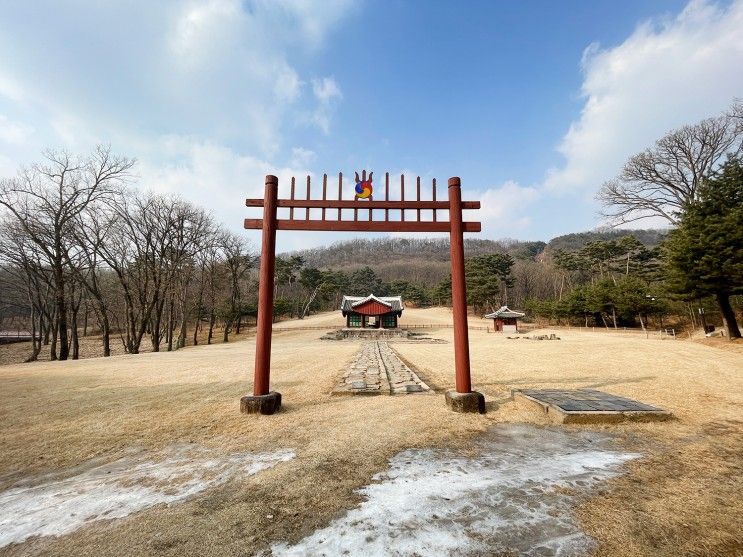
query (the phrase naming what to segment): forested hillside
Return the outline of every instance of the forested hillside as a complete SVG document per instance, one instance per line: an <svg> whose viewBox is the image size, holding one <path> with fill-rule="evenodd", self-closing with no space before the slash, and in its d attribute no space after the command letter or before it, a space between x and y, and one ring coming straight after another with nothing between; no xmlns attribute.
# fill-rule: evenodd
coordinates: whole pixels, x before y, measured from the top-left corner
<svg viewBox="0 0 743 557"><path fill-rule="evenodd" d="M661 302L658 284L661 280L658 244L664 235L662 230L607 230L572 234L552 239L549 243L532 241L468 239L465 243L468 302L478 312L490 311L504 304L529 310L530 315L552 319L583 320L611 326L643 324L651 315L659 316L670 309L668 299ZM383 238L340 242L327 247L299 251L279 257L277 264L277 306L281 312L302 315L309 311L336 307L342 294L365 295L372 293L386 295L402 295L408 304L425 305L450 303L449 246L447 239Z"/></svg>
<svg viewBox="0 0 743 557"><path fill-rule="evenodd" d="M640 229L636 230L618 229L601 229L592 231L572 233L555 237L548 242L547 247L552 250L576 250L580 249L591 242L616 240L624 236L630 234L647 247L654 247L660 244L667 233L667 230L661 229Z"/></svg>
<svg viewBox="0 0 743 557"><path fill-rule="evenodd" d="M376 239L357 239L335 243L330 246L296 251L283 256L288 257L300 257L306 266L321 269L341 269L353 271L368 266L373 267L376 274L384 281L405 280L422 284L439 282L449 275L449 243L447 238L428 239L416 238L378 238ZM543 242L523 242L510 239L496 240L476 239L465 239L465 253L467 258L495 253L506 253L517 259L532 259L541 253L547 244Z"/></svg>

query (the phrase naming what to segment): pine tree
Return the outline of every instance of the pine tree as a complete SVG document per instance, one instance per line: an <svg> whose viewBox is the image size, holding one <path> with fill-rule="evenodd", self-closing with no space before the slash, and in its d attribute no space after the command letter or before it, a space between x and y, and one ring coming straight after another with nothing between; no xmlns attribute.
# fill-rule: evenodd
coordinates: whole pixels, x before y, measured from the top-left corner
<svg viewBox="0 0 743 557"><path fill-rule="evenodd" d="M675 292L696 297L714 296L725 321L730 339L741 337L730 299L732 295L743 294L743 165L740 159L730 158L720 170L700 185L698 200L689 204L680 221L678 227L670 233L664 247L667 258L669 275L668 279L669 287Z"/></svg>

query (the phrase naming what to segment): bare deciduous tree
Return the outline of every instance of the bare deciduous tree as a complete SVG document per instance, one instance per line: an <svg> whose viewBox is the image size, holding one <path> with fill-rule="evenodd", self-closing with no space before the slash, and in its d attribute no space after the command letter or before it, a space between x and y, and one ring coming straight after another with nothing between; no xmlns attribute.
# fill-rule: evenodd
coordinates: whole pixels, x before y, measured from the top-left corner
<svg viewBox="0 0 743 557"><path fill-rule="evenodd" d="M743 145L743 126L741 122L743 107L740 103L735 103L729 112L718 117L706 119L696 124L684 126L667 134L656 142L655 146L633 156L627 161L618 177L603 184L596 198L605 206L602 214L614 224L622 224L654 216L661 216L674 226L689 203L696 199L698 187L702 179L709 176L724 160L726 154L740 155Z"/></svg>
<svg viewBox="0 0 743 557"><path fill-rule="evenodd" d="M82 158L71 157L67 152L45 151L46 163L35 165L20 171L17 177L0 182L0 205L13 215L29 238L43 253L53 277L57 325L60 343L59 360L67 360L70 346L68 339L66 266L68 257L66 252L72 232L74 220L90 203L103 198L115 192L129 176L129 172L134 164L134 160L113 155L108 147L100 146L90 155Z"/></svg>

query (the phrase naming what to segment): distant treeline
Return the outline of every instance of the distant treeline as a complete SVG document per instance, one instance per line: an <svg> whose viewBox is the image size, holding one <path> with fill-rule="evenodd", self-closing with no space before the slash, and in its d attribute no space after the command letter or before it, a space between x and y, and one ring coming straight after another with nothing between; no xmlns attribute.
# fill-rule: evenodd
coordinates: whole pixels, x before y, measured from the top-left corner
<svg viewBox="0 0 743 557"><path fill-rule="evenodd" d="M705 309L709 322L720 321L713 300L704 297L694 300L677 296L668 289L661 245L668 232L662 230L620 230L612 229L569 234L544 242L505 240L465 240L468 302L476 313L486 313L504 304L526 311L528 319L544 319L553 323L568 323L607 327L662 326L670 321L677 325L698 326L700 307ZM339 242L327 247L296 251L278 258L276 303L280 313L301 317L313 311L337 309L342 295L402 295L407 304L421 306L451 304L449 245L446 239L382 238ZM734 308L741 308L741 297L733 297Z"/></svg>

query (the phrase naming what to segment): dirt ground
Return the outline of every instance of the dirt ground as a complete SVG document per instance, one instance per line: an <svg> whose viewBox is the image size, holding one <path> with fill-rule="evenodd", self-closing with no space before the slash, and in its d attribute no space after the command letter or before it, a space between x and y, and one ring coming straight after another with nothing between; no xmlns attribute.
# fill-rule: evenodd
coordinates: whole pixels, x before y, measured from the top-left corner
<svg viewBox="0 0 743 557"><path fill-rule="evenodd" d="M329 394L359 345L353 342L320 341L321 331L300 329L309 326L338 326L341 317L333 312L277 325L285 330L274 334L271 387L283 394L283 411L273 416L243 416L238 411L240 396L250 393L254 353L253 339L184 350L69 361L0 366L0 489L6 489L21 479L69 469L93 459L115 460L134 447L156 452L181 443L192 443L226 453L291 448L297 452L294 459L256 475L232 481L175 506L160 505L120 520L96 522L62 538L36 538L0 549L0 555L230 555L254 555L279 539L294 543L360 503L354 490L368 483L396 452L412 447L468 445L472 437L498 422L539 422L539 417L514 406L509 395L512 388L541 387L596 388L670 409L678 419L666 423L588 426L618 434L624 447L644 454L576 510L584 530L598 540L597 556L743 555L740 521L743 510L743 346L722 349L690 341L650 339L634 334L556 330L561 341L510 340L505 335L470 330L473 388L485 394L490 411L485 415L460 415L447 410L442 393L454 385L452 330L443 328L425 333L450 342L442 344L397 343L393 347L437 393L405 396L334 397ZM400 323L450 324L452 315L444 308L406 310ZM485 326L482 320L471 320L471 326Z"/></svg>

